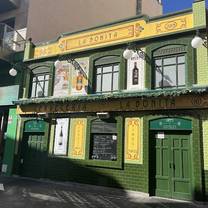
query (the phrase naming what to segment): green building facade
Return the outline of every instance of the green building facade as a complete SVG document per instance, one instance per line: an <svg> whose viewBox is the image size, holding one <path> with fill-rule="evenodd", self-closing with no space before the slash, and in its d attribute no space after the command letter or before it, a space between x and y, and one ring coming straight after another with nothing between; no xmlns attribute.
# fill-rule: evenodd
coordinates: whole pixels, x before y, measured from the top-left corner
<svg viewBox="0 0 208 208"><path fill-rule="evenodd" d="M192 9L169 15L150 19L146 15L71 34L65 34L56 40L35 47L31 41L27 43L25 51L24 62L27 67L23 88L23 97L16 102L18 114L15 143L5 154L5 164L9 167L5 175L16 174L31 177L78 182L138 191L153 195L165 197L190 200L195 199L201 200L207 199L208 191L208 93L207 48L203 46L197 49L192 48L191 41L198 30L201 36L206 36L206 14L205 1L195 1ZM14 159L9 156L13 151Z"/></svg>

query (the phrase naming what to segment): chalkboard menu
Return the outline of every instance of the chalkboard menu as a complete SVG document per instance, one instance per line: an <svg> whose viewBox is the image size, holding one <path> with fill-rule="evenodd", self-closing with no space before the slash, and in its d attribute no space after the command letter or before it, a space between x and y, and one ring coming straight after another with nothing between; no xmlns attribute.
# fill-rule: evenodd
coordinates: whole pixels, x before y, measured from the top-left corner
<svg viewBox="0 0 208 208"><path fill-rule="evenodd" d="M98 160L109 160L113 161L117 160L117 135L115 134L93 134L92 137L91 154L91 159Z"/></svg>

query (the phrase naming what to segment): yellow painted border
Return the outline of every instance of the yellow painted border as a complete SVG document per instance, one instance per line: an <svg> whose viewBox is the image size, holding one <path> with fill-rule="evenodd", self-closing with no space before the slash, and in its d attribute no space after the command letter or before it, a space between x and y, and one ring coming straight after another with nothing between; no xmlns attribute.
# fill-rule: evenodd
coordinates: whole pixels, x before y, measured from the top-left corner
<svg viewBox="0 0 208 208"><path fill-rule="evenodd" d="M85 118L76 118L72 119L71 120L70 125L70 129L69 146L69 155L67 155L71 158L78 159L85 159L85 154L86 138L86 133L87 123L87 119ZM82 154L80 155L75 155L73 154L75 145L75 143L78 138L76 136L77 132L75 132L76 128L76 124L79 122L82 122L83 126L81 134L82 138L81 143L80 145L82 150Z"/></svg>
<svg viewBox="0 0 208 208"><path fill-rule="evenodd" d="M155 22L148 22L143 19L137 20L130 22L126 23L122 23L102 29L97 29L93 31L83 32L76 34L70 35L66 37L61 38L55 43L48 44L43 46L39 46L35 47L34 52L34 59L45 57L52 56L81 51L87 49L112 45L127 42L135 41L143 39L150 38L173 33L187 30L193 28L193 14L186 14L184 15L171 17L154 21Z"/></svg>
<svg viewBox="0 0 208 208"><path fill-rule="evenodd" d="M125 163L139 164L143 164L143 118L135 117L130 117L125 119ZM138 148L140 149L137 149L139 156L138 154L138 159L128 159L127 156L127 148L129 141L130 143L128 136L128 121L130 120L135 120L133 121L137 120L139 123L139 131L137 137L138 135L138 142L137 140L138 144Z"/></svg>

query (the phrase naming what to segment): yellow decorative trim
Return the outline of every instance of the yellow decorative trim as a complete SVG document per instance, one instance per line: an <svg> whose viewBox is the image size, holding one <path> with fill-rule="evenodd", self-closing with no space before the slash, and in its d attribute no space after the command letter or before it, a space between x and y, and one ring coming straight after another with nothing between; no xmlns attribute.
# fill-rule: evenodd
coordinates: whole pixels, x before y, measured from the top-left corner
<svg viewBox="0 0 208 208"><path fill-rule="evenodd" d="M85 149L86 131L86 124L87 120L85 119L71 119L70 132L70 142L69 146L70 151L69 152L69 156L70 158L81 159L85 159Z"/></svg>
<svg viewBox="0 0 208 208"><path fill-rule="evenodd" d="M142 143L142 138L141 129L142 131L141 124L141 119L139 118L126 118L125 121L125 159L125 163L134 163L141 164L143 163L142 158L142 148L143 150Z"/></svg>
<svg viewBox="0 0 208 208"><path fill-rule="evenodd" d="M183 29L187 27L187 23L186 18L180 18L178 19L177 19L169 21L156 24L156 30L158 34L162 33L169 32L177 30Z"/></svg>
<svg viewBox="0 0 208 208"><path fill-rule="evenodd" d="M171 17L164 20L159 20L152 22L147 22L143 19L130 22L131 23L121 23L115 26L110 26L104 29L97 29L93 31L76 34L61 38L55 43L50 44L42 46L39 46L34 49L34 59L39 58L51 56L60 55L66 53L77 52L85 49L89 49L97 47L100 47L127 42L136 41L141 39L150 38L166 34L171 33L177 32L193 28L193 14L187 14L179 17Z"/></svg>

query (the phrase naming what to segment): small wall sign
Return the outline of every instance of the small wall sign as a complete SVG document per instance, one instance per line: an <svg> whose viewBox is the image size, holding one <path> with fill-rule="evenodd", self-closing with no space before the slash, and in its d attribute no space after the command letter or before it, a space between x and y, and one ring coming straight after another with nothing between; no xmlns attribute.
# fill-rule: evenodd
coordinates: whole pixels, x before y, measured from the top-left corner
<svg viewBox="0 0 208 208"><path fill-rule="evenodd" d="M150 129L153 130L192 130L192 124L191 120L180 118L163 118L161 119L157 119L150 122Z"/></svg>
<svg viewBox="0 0 208 208"><path fill-rule="evenodd" d="M25 127L24 132L45 132L45 122L41 120L32 120L28 121L25 123Z"/></svg>
<svg viewBox="0 0 208 208"><path fill-rule="evenodd" d="M164 139L165 137L165 136L164 132L158 132L155 136L156 139Z"/></svg>

